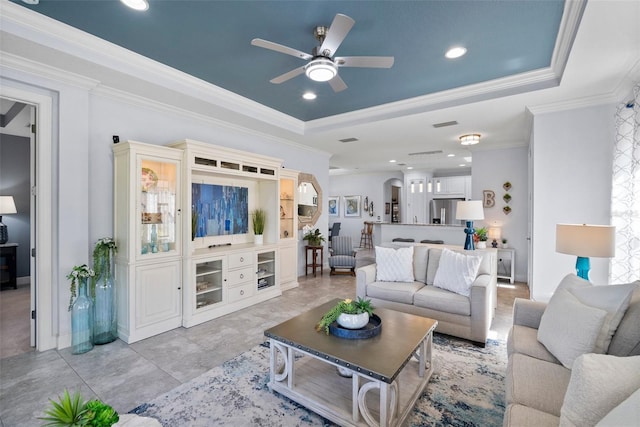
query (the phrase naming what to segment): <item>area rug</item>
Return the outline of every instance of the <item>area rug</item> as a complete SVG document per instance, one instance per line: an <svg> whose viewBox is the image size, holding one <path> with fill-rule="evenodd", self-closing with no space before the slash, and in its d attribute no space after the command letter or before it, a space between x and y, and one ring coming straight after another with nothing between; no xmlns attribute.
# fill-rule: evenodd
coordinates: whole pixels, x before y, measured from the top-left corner
<svg viewBox="0 0 640 427"><path fill-rule="evenodd" d="M155 399L136 408L131 412L144 416L156 418L166 427L245 426L333 426L334 424L281 395L271 392L268 387L269 353L268 342L250 350ZM476 347L465 341L446 336L434 334L434 373L405 425L414 427L423 426L501 426L504 412L504 377L507 359L505 342L489 340L485 348Z"/></svg>

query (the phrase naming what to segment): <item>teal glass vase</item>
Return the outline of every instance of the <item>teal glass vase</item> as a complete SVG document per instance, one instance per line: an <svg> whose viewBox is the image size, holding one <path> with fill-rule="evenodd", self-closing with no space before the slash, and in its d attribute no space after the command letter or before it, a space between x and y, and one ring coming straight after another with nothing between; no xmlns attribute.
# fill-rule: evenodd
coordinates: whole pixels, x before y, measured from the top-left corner
<svg viewBox="0 0 640 427"><path fill-rule="evenodd" d="M81 354L90 351L93 347L93 324L94 316L93 303L87 292L87 278L78 278L78 295L72 306L71 315L72 313L72 354Z"/></svg>
<svg viewBox="0 0 640 427"><path fill-rule="evenodd" d="M117 337L117 330L116 297L111 262L105 259L98 261L100 264L96 271L101 273L94 278L92 291L94 316L93 331L93 343L99 345L106 344L115 341Z"/></svg>

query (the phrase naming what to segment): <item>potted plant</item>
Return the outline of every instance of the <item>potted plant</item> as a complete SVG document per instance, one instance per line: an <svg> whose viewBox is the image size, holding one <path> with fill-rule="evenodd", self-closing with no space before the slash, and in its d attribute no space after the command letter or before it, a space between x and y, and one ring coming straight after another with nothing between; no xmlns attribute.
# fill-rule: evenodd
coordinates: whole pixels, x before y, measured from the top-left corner
<svg viewBox="0 0 640 427"><path fill-rule="evenodd" d="M112 407L97 400L91 400L85 403L78 391L72 397L66 389L63 395L57 402L50 399L51 407L45 411L45 417L39 418L47 423L43 426L80 426L109 427L115 425L119 420L119 415Z"/></svg>
<svg viewBox="0 0 640 427"><path fill-rule="evenodd" d="M117 338L117 325L116 312L115 289L113 279L113 265L114 257L117 251L117 246L113 238L107 237L98 240L93 251L93 268L95 275L92 279L90 289L94 307L94 335L93 339L95 344L104 344L112 342Z"/></svg>
<svg viewBox="0 0 640 427"><path fill-rule="evenodd" d="M502 241L502 247L504 248L508 248L508 240L505 238L503 238Z"/></svg>
<svg viewBox="0 0 640 427"><path fill-rule="evenodd" d="M311 246L320 246L325 240L320 231L317 227L315 230L311 230L308 232L303 236L303 240L304 240L308 241L308 245Z"/></svg>
<svg viewBox="0 0 640 427"><path fill-rule="evenodd" d="M477 229L476 228L475 236L477 236L478 243L477 247L481 249L486 248L486 242L488 239L487 233L487 229L486 227L482 227Z"/></svg>
<svg viewBox="0 0 640 427"><path fill-rule="evenodd" d="M320 331L324 330L326 334L329 334L329 326L335 321L341 326L348 329L358 329L364 327L369 322L369 318L373 313L374 308L371 304L371 300L366 300L359 297L357 301L346 299L337 304L323 316L316 326L316 330Z"/></svg>
<svg viewBox="0 0 640 427"><path fill-rule="evenodd" d="M252 221L253 229L255 237L254 244L263 244L263 235L265 227L266 219L266 211L263 209L255 209L252 213Z"/></svg>

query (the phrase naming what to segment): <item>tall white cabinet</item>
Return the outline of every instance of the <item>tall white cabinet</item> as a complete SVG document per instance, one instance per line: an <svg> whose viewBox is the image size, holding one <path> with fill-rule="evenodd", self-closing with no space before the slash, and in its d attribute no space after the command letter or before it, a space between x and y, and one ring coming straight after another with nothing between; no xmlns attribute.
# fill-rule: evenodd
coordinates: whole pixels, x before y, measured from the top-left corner
<svg viewBox="0 0 640 427"><path fill-rule="evenodd" d="M118 308L118 335L128 344L180 326L182 322L182 177L182 151L130 141L113 145L115 174L114 193L114 233L118 248L115 261Z"/></svg>
<svg viewBox="0 0 640 427"><path fill-rule="evenodd" d="M118 305L118 334L125 342L130 343L182 326L189 327L281 295L282 289L297 286L297 209L296 202L297 172L282 170L282 160L191 140L182 140L165 147L130 141L114 145L114 219L115 237L119 247L116 259L116 277ZM262 244L256 244L251 221L251 212L258 208L266 210L266 223ZM206 200L201 196L205 190L221 195ZM282 217L281 208L285 202L287 212Z"/></svg>
<svg viewBox="0 0 640 427"><path fill-rule="evenodd" d="M279 231L280 273L281 288L284 290L290 289L298 286L297 276L298 238L298 214L297 210L298 202L297 198L298 192L298 179L299 171L284 168L280 170L280 178L279 199L280 203L279 214Z"/></svg>

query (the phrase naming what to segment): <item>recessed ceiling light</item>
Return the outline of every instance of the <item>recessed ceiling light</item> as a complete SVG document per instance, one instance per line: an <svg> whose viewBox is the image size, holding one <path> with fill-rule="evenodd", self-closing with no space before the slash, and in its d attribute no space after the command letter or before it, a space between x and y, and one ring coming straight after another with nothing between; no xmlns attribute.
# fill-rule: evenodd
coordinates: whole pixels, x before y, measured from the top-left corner
<svg viewBox="0 0 640 427"><path fill-rule="evenodd" d="M148 1L146 0L121 0L122 3L131 8L135 10L142 11L146 11L149 7Z"/></svg>
<svg viewBox="0 0 640 427"><path fill-rule="evenodd" d="M460 167L464 167L467 165L465 164L459 164Z"/></svg>
<svg viewBox="0 0 640 427"><path fill-rule="evenodd" d="M455 46L451 48L445 53L445 58L453 59L458 58L464 55L467 51L467 49L461 46Z"/></svg>
<svg viewBox="0 0 640 427"><path fill-rule="evenodd" d="M410 166L406 168L410 170L414 168Z"/></svg>
<svg viewBox="0 0 640 427"><path fill-rule="evenodd" d="M390 163L394 163L397 161L395 160L389 160Z"/></svg>
<svg viewBox="0 0 640 427"><path fill-rule="evenodd" d="M447 157L455 157L455 154L448 154Z"/></svg>
<svg viewBox="0 0 640 427"><path fill-rule="evenodd" d="M306 92L301 96L306 100L313 100L317 98L317 96L315 93L311 92Z"/></svg>
<svg viewBox="0 0 640 427"><path fill-rule="evenodd" d="M474 145L479 143L481 135L479 134L467 134L459 137L459 140L462 145Z"/></svg>

